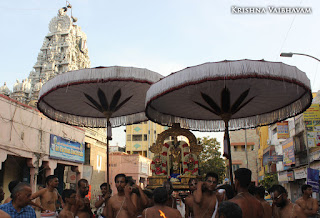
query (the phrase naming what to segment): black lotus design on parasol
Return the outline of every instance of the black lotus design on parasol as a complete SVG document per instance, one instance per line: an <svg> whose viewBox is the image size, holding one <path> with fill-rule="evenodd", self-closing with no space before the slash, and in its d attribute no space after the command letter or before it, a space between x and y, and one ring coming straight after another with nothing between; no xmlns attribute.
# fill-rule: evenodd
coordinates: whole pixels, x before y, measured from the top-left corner
<svg viewBox="0 0 320 218"><path fill-rule="evenodd" d="M97 102L94 98L89 95L85 93L83 93L85 96L92 104L90 104L86 102L85 103L93 108L98 111L102 113L108 118L110 118L112 114L113 113L117 111L132 98L132 95L127 98L120 103L119 102L119 101L121 97L121 89L120 89L114 94L109 106L107 98L104 92L99 88L97 92L97 95L99 99L99 102Z"/></svg>
<svg viewBox="0 0 320 218"><path fill-rule="evenodd" d="M229 160L229 166L232 166L230 146L229 129L234 130L252 128L259 126L271 124L299 114L306 110L311 104L312 97L311 93L310 82L305 73L294 67L278 62L270 62L262 60L243 60L214 62L202 64L184 69L173 73L152 85L147 92L146 103L146 114L149 119L160 124L170 126L174 123L180 123L181 127L201 131L225 131L224 144L224 154ZM232 167L229 167L231 184L233 178Z"/></svg>
<svg viewBox="0 0 320 218"><path fill-rule="evenodd" d="M201 95L204 100L211 108L208 107L198 102L194 101L197 104L203 108L213 113L218 116L222 117L224 119L223 120L231 118L233 114L237 113L240 110L255 98L253 97L252 97L248 100L244 102L244 101L248 95L250 90L250 88L243 92L232 105L230 108L230 104L231 106L230 99L230 93L229 89L226 87L222 90L221 95L221 106L219 107L217 103L209 96L201 91Z"/></svg>

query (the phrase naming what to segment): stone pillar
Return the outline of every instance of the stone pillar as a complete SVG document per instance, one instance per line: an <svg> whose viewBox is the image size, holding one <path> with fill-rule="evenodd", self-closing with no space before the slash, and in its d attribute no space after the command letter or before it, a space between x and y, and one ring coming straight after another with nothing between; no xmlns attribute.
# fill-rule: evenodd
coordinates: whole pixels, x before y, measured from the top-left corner
<svg viewBox="0 0 320 218"><path fill-rule="evenodd" d="M36 154L34 154L32 158L28 158L27 160L27 164L30 169L30 185L33 193L34 192L37 190L37 177L39 170L39 168L42 164L42 160L40 159L40 155Z"/></svg>
<svg viewBox="0 0 320 218"><path fill-rule="evenodd" d="M53 175L54 173L55 168L56 170L57 165L57 161L55 160L50 160L48 161L44 161L43 163L43 167L46 169L45 174L46 177L50 175Z"/></svg>
<svg viewBox="0 0 320 218"><path fill-rule="evenodd" d="M35 169L37 168L31 167L30 170L30 185L32 190L32 194L33 193L37 191L37 180L38 170Z"/></svg>

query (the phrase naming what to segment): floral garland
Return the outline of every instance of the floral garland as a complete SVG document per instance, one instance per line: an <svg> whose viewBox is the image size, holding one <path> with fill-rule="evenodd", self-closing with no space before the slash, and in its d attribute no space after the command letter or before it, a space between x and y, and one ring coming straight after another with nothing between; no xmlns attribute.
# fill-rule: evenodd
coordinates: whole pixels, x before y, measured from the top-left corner
<svg viewBox="0 0 320 218"><path fill-rule="evenodd" d="M151 163L151 170L153 175L167 175L167 170L166 172L167 164L166 159L158 155L154 157ZM160 164L159 166L156 166L156 164L157 162L157 165Z"/></svg>
<svg viewBox="0 0 320 218"><path fill-rule="evenodd" d="M183 163L184 174L186 174L197 175L198 173L199 166L198 165L199 162L198 161L197 156L191 153L190 153L186 155L185 156L185 161ZM189 169L188 168L188 162L192 162L194 165L194 166L193 170Z"/></svg>

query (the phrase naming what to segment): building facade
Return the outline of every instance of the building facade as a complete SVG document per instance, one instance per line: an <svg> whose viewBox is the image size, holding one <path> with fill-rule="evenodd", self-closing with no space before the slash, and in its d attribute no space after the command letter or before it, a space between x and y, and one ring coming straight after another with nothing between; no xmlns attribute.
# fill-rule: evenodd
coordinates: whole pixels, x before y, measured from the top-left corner
<svg viewBox="0 0 320 218"><path fill-rule="evenodd" d="M247 130L230 131L230 140L231 148L232 162L232 166L233 172L239 168L247 168L251 170L252 172L252 182L255 182L257 185L258 177L258 159L259 137L256 132L256 129L249 129ZM248 158L246 157L245 142L246 140L247 142L247 152Z"/></svg>
<svg viewBox="0 0 320 218"><path fill-rule="evenodd" d="M146 121L141 123L132 125L127 125L126 128L126 152L129 154L137 154L141 155L145 157L152 158L152 154L149 150L150 146L154 143L155 143L158 135L163 131L168 129L168 127L162 126L158 124L154 123L150 121Z"/></svg>
<svg viewBox="0 0 320 218"><path fill-rule="evenodd" d="M151 176L150 166L151 164L151 159L145 157L138 154L130 154L123 152L112 152L109 157L110 159L110 183L112 190L114 194L118 192L117 191L115 185L114 179L117 174L122 173L126 174L126 176L131 176L133 180L143 188L147 186L147 180L148 176Z"/></svg>
<svg viewBox="0 0 320 218"><path fill-rule="evenodd" d="M68 175L74 180L82 178L83 169L84 153L85 131L80 128L58 123L47 118L37 110L27 105L21 103L6 96L0 94L0 124L1 128L0 137L0 183L4 190L6 196L10 196L8 185L11 180L18 180L30 183L33 191L37 191L37 185L45 185L45 177L54 174L58 175L60 181L59 190L74 186L72 180L68 179Z"/></svg>

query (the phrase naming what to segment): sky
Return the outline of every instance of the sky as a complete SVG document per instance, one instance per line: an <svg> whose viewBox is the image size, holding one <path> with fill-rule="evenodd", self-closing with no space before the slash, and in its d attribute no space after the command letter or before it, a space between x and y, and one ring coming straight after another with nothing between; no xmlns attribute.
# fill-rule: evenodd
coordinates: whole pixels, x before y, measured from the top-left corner
<svg viewBox="0 0 320 218"><path fill-rule="evenodd" d="M292 52L308 54L320 59L320 1L316 0L226 0L164 0L160 1L140 0L93 0L68 0L72 6L72 16L79 18L77 23L87 35L88 39L87 43L92 67L101 66L129 66L146 68L159 73L165 76L173 72L201 63L225 60L252 59L254 60L279 61L295 66L306 73L309 78L313 92L319 91L320 87L319 62L311 58L296 55L291 58L279 57L280 52ZM51 19L57 15L58 9L66 5L66 1L60 0L11 0L9 1L0 1L1 52L0 85L6 82L11 91L16 78L20 80L27 78L35 63L45 36L49 33L48 26ZM252 14L235 13L231 8L256 7L268 9L268 7L310 7L313 13L303 14L281 13L276 14L268 12ZM117 145L124 146L125 138L124 127L114 129L111 145ZM203 133L195 132L197 137L207 136L215 137L222 143L223 133Z"/></svg>

